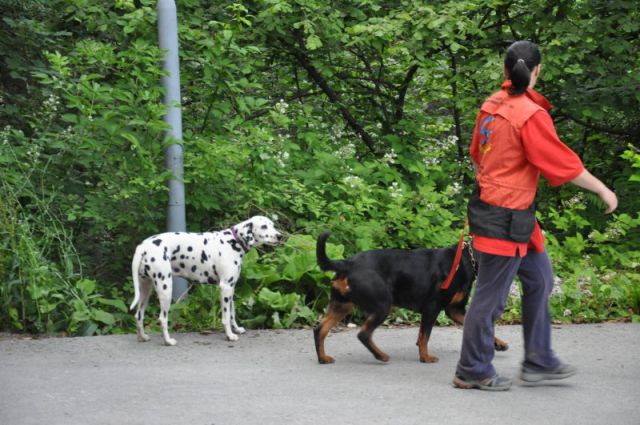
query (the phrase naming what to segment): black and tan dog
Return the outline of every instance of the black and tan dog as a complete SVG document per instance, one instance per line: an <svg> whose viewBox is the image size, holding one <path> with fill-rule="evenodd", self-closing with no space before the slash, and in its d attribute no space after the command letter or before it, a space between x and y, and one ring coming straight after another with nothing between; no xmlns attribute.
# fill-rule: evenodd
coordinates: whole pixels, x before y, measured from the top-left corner
<svg viewBox="0 0 640 425"><path fill-rule="evenodd" d="M332 260L327 257L325 244L330 232L324 232L318 237L316 250L317 261L321 269L335 271L336 275L331 284L331 297L328 311L314 331L315 344L318 360L322 364L333 363L334 359L325 353L324 341L329 331L347 315L355 304L367 317L358 335L359 340L369 349L376 359L385 362L389 360L389 356L380 350L372 341L372 333L385 319L394 305L422 313L421 323L417 343L421 362L437 362L438 358L429 354L427 346L432 329L439 313L443 310L456 323L463 325L466 305L476 273L469 246L463 248L459 266L448 288L444 291L440 286L450 273L456 252L456 246L439 249L418 249L414 250L386 249L366 251L345 260ZM502 352L509 347L506 343L496 338L495 349Z"/></svg>

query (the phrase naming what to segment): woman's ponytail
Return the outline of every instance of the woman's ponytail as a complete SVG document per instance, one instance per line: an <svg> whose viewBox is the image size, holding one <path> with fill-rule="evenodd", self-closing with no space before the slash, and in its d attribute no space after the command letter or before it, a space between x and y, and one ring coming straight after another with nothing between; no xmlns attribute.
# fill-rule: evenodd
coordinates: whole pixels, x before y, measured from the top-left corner
<svg viewBox="0 0 640 425"><path fill-rule="evenodd" d="M527 89L529 85L531 77L531 73L536 66L540 64L541 58L539 50L537 45L528 41L517 41L510 45L506 52L504 65L507 72L508 77L511 81L512 85L509 90L509 94L516 95L524 93Z"/></svg>

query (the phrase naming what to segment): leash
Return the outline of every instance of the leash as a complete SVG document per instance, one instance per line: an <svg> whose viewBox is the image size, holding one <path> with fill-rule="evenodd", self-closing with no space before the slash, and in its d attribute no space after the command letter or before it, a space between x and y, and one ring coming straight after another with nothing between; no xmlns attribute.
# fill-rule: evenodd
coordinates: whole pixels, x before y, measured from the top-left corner
<svg viewBox="0 0 640 425"><path fill-rule="evenodd" d="M441 290L447 290L449 287L458 269L461 258L464 245L464 239L466 235L466 231L468 226L468 219L466 219L463 228L463 230L458 243L456 253L452 267L447 278L443 282L440 287Z"/></svg>

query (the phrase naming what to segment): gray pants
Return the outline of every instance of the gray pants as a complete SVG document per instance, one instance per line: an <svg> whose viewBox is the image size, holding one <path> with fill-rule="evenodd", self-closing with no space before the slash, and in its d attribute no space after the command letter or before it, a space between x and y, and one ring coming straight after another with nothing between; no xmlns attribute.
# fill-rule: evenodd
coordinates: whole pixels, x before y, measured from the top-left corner
<svg viewBox="0 0 640 425"><path fill-rule="evenodd" d="M550 369L559 366L560 362L551 349L551 326L549 314L548 301L553 285L553 274L550 262L546 251L539 253L530 250L525 257L511 257L488 254L476 251L478 263L478 274L475 292L465 317L461 355L456 372L465 379L484 379L497 375L492 363L494 355L494 324L504 310L511 286L517 273L522 285L522 319L525 354L524 364L534 369Z"/></svg>

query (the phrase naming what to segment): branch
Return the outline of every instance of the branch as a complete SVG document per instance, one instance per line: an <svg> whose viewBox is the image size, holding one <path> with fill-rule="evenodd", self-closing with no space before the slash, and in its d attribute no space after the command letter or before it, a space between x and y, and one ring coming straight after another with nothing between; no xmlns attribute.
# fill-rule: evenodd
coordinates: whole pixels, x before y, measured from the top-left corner
<svg viewBox="0 0 640 425"><path fill-rule="evenodd" d="M342 103L339 94L335 92L318 70L313 65L304 48L304 42L301 30L295 30L294 33L298 41L299 47L289 45L291 53L298 62L307 72L310 77L321 89L333 104L337 106L342 116L355 133L359 135L371 152L375 154L374 141L370 134L364 128L351 114L348 110ZM286 45L286 41L281 39L282 43Z"/></svg>
<svg viewBox="0 0 640 425"><path fill-rule="evenodd" d="M631 129L622 129L598 125L587 122L577 118L566 111L558 112L558 116L563 116L571 120L584 127L600 132L618 135L622 136L637 137L637 130Z"/></svg>
<svg viewBox="0 0 640 425"><path fill-rule="evenodd" d="M409 69L399 89L398 97L395 102L395 117L396 123L402 119L404 110L404 104L406 99L406 95L409 86L412 81L414 76L419 68L418 64L413 64Z"/></svg>

